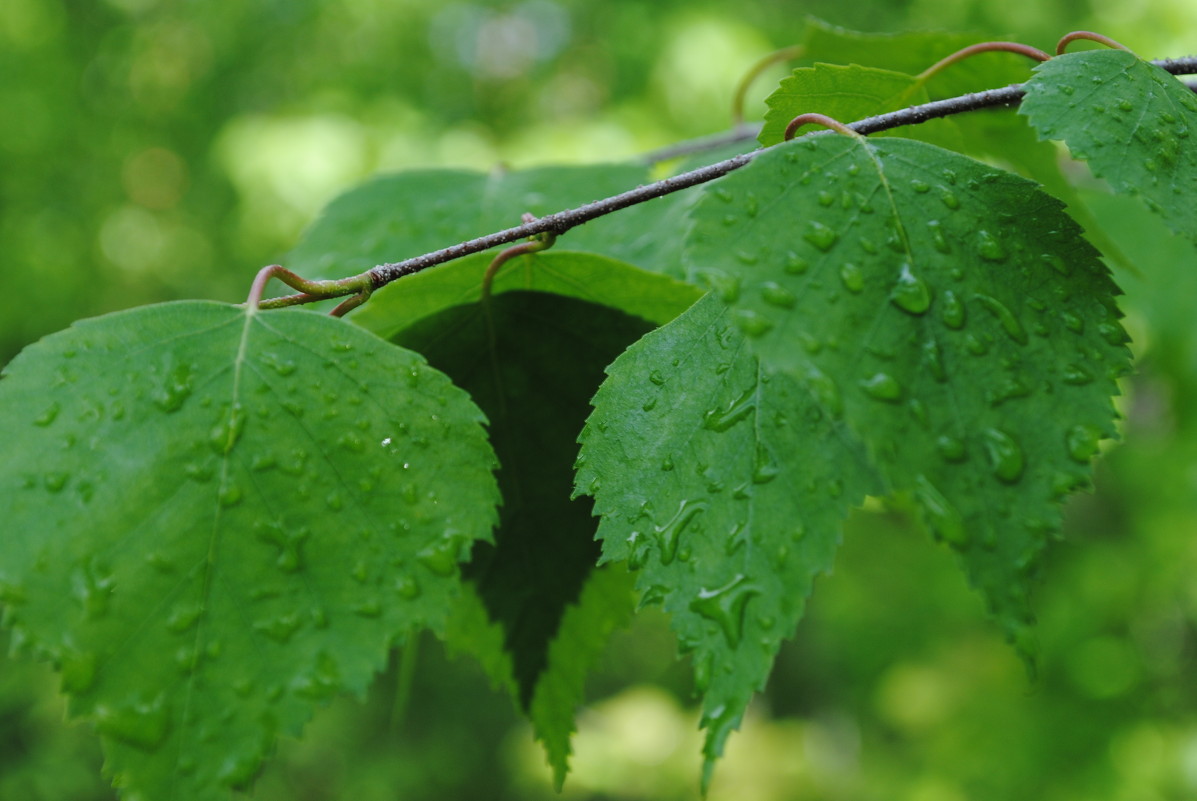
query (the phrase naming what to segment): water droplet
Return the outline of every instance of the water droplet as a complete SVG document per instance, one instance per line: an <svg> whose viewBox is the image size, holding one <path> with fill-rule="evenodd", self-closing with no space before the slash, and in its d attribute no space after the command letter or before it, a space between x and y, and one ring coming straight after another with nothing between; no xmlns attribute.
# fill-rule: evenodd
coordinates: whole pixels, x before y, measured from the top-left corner
<svg viewBox="0 0 1197 801"><path fill-rule="evenodd" d="M382 610L381 602L377 599L371 599L357 604L352 607L352 611L356 614L363 617L371 618L380 617Z"/></svg>
<svg viewBox="0 0 1197 801"><path fill-rule="evenodd" d="M658 402L658 398L654 396L655 397L650 398L643 403L641 407L643 411L648 412L655 408Z"/></svg>
<svg viewBox="0 0 1197 801"><path fill-rule="evenodd" d="M299 613L292 613L267 620L257 621L252 625L255 630L280 643L287 643L300 627L302 622Z"/></svg>
<svg viewBox="0 0 1197 801"><path fill-rule="evenodd" d="M931 294L925 282L911 272L911 265L903 262L897 283L891 293L890 298L892 302L902 310L914 315L920 315L926 312L931 302Z"/></svg>
<svg viewBox="0 0 1197 801"><path fill-rule="evenodd" d="M809 268L809 262L791 250L787 255L784 265L785 272L792 275L800 275L806 273Z"/></svg>
<svg viewBox="0 0 1197 801"><path fill-rule="evenodd" d="M757 338L764 335L773 328L773 323L766 317L751 309L736 309L734 313L734 320L738 328L747 336Z"/></svg>
<svg viewBox="0 0 1197 801"><path fill-rule="evenodd" d="M176 633L182 633L193 627L199 620L203 613L203 607L198 604L185 604L176 607L171 613L166 624L169 631Z"/></svg>
<svg viewBox="0 0 1197 801"><path fill-rule="evenodd" d="M926 193L931 189L930 184L920 179L911 179L910 184L911 188L917 193L922 194Z"/></svg>
<svg viewBox="0 0 1197 801"><path fill-rule="evenodd" d="M665 379L662 373L658 370L654 370L650 372L649 377L650 382L659 386L664 385Z"/></svg>
<svg viewBox="0 0 1197 801"><path fill-rule="evenodd" d="M1076 461L1086 464L1097 453L1102 435L1100 429L1093 426L1081 424L1073 427L1066 433L1066 443L1070 457Z"/></svg>
<svg viewBox="0 0 1197 801"><path fill-rule="evenodd" d="M754 386L742 393L725 408L717 408L709 411L704 415L703 427L709 430L720 432L726 431L752 414L756 407L756 387Z"/></svg>
<svg viewBox="0 0 1197 801"><path fill-rule="evenodd" d="M406 576L399 576L394 583L394 589L397 595L401 598L408 601L414 600L422 595L422 588L414 578Z"/></svg>
<svg viewBox="0 0 1197 801"><path fill-rule="evenodd" d="M71 579L74 596L81 602L86 618L93 619L101 617L107 613L114 584L112 577L105 571L97 566L93 559L83 563L72 572Z"/></svg>
<svg viewBox="0 0 1197 801"><path fill-rule="evenodd" d="M1012 484L1017 482L1022 476L1025 466L1025 459L1022 449L1010 435L996 428L989 428L982 431L982 436L994 475L1004 483Z"/></svg>
<svg viewBox="0 0 1197 801"><path fill-rule="evenodd" d="M939 198L948 209L955 210L960 207L960 202L957 196L950 190L944 187L939 187Z"/></svg>
<svg viewBox="0 0 1197 801"><path fill-rule="evenodd" d="M941 315L945 325L955 330L959 330L963 328L965 321L965 308L963 304L954 292L946 289L942 294Z"/></svg>
<svg viewBox="0 0 1197 801"><path fill-rule="evenodd" d="M230 484L221 488L218 494L218 501L222 507L230 508L239 504L243 497L242 491L238 485L234 484Z"/></svg>
<svg viewBox="0 0 1197 801"><path fill-rule="evenodd" d="M59 402L55 401L50 403L42 413L33 420L34 424L40 427L48 427L54 422L60 412L60 407Z"/></svg>
<svg viewBox="0 0 1197 801"><path fill-rule="evenodd" d="M1007 259L1009 254L998 238L985 229L980 229L976 232L977 242L977 250L982 259L994 262L1003 262Z"/></svg>
<svg viewBox="0 0 1197 801"><path fill-rule="evenodd" d="M943 383L947 381L947 373L943 362L942 351L937 341L933 339L929 339L923 342L921 349L923 363L936 381Z"/></svg>
<svg viewBox="0 0 1197 801"><path fill-rule="evenodd" d="M700 278L709 288L715 292L724 303L730 304L734 303L739 299L741 292L741 278L719 270L708 269L700 272Z"/></svg>
<svg viewBox="0 0 1197 801"><path fill-rule="evenodd" d="M830 207L834 202L835 196L830 192L824 190L819 192L818 197L818 202L825 207Z"/></svg>
<svg viewBox="0 0 1197 801"><path fill-rule="evenodd" d="M98 658L94 652L67 651L62 657L60 663L62 691L66 693L79 694L86 692L94 685L97 676Z"/></svg>
<svg viewBox="0 0 1197 801"><path fill-rule="evenodd" d="M217 777L220 782L232 788L241 788L248 784L256 775L259 765L259 758L253 753L241 752L226 757L221 764L217 773ZM279 691L281 696L281 687Z"/></svg>
<svg viewBox="0 0 1197 801"><path fill-rule="evenodd" d="M1018 344L1027 345L1029 337L1016 316L1006 305L997 299L987 295L977 294L973 297L996 318L1007 335Z"/></svg>
<svg viewBox="0 0 1197 801"><path fill-rule="evenodd" d="M990 339L987 337L978 337L972 334L968 334L965 340L965 347L968 352L975 356L982 356L988 353Z"/></svg>
<svg viewBox="0 0 1197 801"><path fill-rule="evenodd" d="M254 536L261 542L277 547L279 552L275 562L277 567L284 572L289 573L299 570L303 566L302 546L310 535L310 530L302 526L286 530L280 523L260 521L254 525Z"/></svg>
<svg viewBox="0 0 1197 801"><path fill-rule="evenodd" d="M50 471L43 475L43 485L48 492L55 493L61 492L69 482L70 476L69 472L59 471Z"/></svg>
<svg viewBox="0 0 1197 801"><path fill-rule="evenodd" d="M169 716L164 695L159 695L151 702L134 702L124 706L114 707L106 705L97 705L93 712L96 728L99 733L146 751L152 751L158 748L166 738L169 726Z"/></svg>
<svg viewBox="0 0 1197 801"><path fill-rule="evenodd" d="M769 483L780 473L780 469L767 447L762 443L758 441L755 449L752 482L758 485Z"/></svg>
<svg viewBox="0 0 1197 801"><path fill-rule="evenodd" d="M787 289L774 282L768 282L763 285L760 290L763 301L768 304L779 308L788 309L793 308L797 302L797 297Z"/></svg>
<svg viewBox="0 0 1197 801"><path fill-rule="evenodd" d="M273 369L279 375L285 377L293 374L297 368L296 364L291 360L284 358L273 352L265 352L260 357L261 361Z"/></svg>
<svg viewBox="0 0 1197 801"><path fill-rule="evenodd" d="M953 504L922 473L915 477L913 493L923 513L925 522L934 536L959 548L969 545L970 537L965 528L962 516Z"/></svg>
<svg viewBox="0 0 1197 801"><path fill-rule="evenodd" d="M1094 379L1093 373L1083 365L1075 363L1069 363L1064 369L1062 375L1062 379L1064 383L1076 386L1085 385L1091 383Z"/></svg>
<svg viewBox="0 0 1197 801"><path fill-rule="evenodd" d="M859 267L853 263L844 263L840 269L840 276L845 288L854 293L860 293L864 287L864 278L863 273Z"/></svg>
<svg viewBox="0 0 1197 801"><path fill-rule="evenodd" d="M664 472L669 472L675 469L674 463L671 456L666 456L662 462L661 469Z"/></svg>
<svg viewBox="0 0 1197 801"><path fill-rule="evenodd" d="M228 416L221 420L212 430L209 436L209 443L213 452L222 456L230 453L243 433L247 416L240 403L233 405L229 411Z"/></svg>
<svg viewBox="0 0 1197 801"><path fill-rule="evenodd" d="M1025 397L1031 395L1031 387L1019 376L1006 376L986 390L986 399L990 405L996 407L1009 400Z"/></svg>
<svg viewBox="0 0 1197 801"><path fill-rule="evenodd" d="M803 238L812 245L821 251L826 252L830 251L838 240L839 236L835 230L817 221L808 221L807 226L808 230L803 234Z"/></svg>
<svg viewBox="0 0 1197 801"><path fill-rule="evenodd" d="M1059 255L1051 253L1046 253L1041 255L1042 261L1050 266L1056 272L1064 276L1068 276L1071 271L1068 265Z"/></svg>
<svg viewBox="0 0 1197 801"><path fill-rule="evenodd" d="M193 383L194 377L192 364L180 363L166 369L161 385L155 390L151 397L154 404L161 410L165 412L174 412L180 409L193 390Z"/></svg>
<svg viewBox="0 0 1197 801"><path fill-rule="evenodd" d="M957 437L949 435L942 435L936 439L935 446L937 452L945 461L953 463L959 463L964 461L967 457L967 452L965 442L961 439Z"/></svg>
<svg viewBox="0 0 1197 801"><path fill-rule="evenodd" d="M729 647L736 648L742 638L746 606L751 598L761 591L742 574L738 574L729 583L714 589L702 589L689 605L690 610L716 623L722 631Z"/></svg>
<svg viewBox="0 0 1197 801"><path fill-rule="evenodd" d="M843 410L843 403L839 389L831 378L814 367L810 367L805 377L807 384L816 401L831 417L836 418L841 417Z"/></svg>
<svg viewBox="0 0 1197 801"><path fill-rule="evenodd" d="M1104 322L1098 325L1098 332L1109 345L1116 346L1120 346L1125 344L1129 339L1121 326L1115 323Z"/></svg>
<svg viewBox="0 0 1197 801"><path fill-rule="evenodd" d="M365 451L366 447L366 443L364 439L355 432L351 431L345 433L338 438L337 444L346 450L353 453L361 453Z"/></svg>
<svg viewBox="0 0 1197 801"><path fill-rule="evenodd" d="M901 401L903 394L901 384L893 377L885 373L878 373L860 382L861 387L869 397L886 402L897 403Z"/></svg>
<svg viewBox="0 0 1197 801"><path fill-rule="evenodd" d="M1060 318L1065 327L1069 330L1079 334L1084 332L1084 321L1080 316L1070 312L1063 312Z"/></svg>
<svg viewBox="0 0 1197 801"><path fill-rule="evenodd" d="M337 694L340 690L342 685L337 664L335 660L325 652L321 651L316 661L316 665L298 675L291 683L290 688L294 694L300 697L312 700L326 700Z"/></svg>
<svg viewBox="0 0 1197 801"><path fill-rule="evenodd" d="M459 544L456 538L445 537L440 541L426 547L417 554L417 560L436 576L445 577L452 577L458 570Z"/></svg>
<svg viewBox="0 0 1197 801"><path fill-rule="evenodd" d="M654 527L661 552L661 563L667 565L672 563L677 553L681 533L694 519L701 512L705 511L708 507L707 503L683 500L672 518L662 525Z"/></svg>

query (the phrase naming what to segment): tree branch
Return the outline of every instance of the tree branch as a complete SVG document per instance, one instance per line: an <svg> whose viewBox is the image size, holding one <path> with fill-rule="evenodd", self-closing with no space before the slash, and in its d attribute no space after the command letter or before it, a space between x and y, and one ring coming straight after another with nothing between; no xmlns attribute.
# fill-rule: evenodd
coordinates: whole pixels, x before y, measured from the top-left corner
<svg viewBox="0 0 1197 801"><path fill-rule="evenodd" d="M744 166L764 150L756 150L569 210L565 210L544 216L523 224L399 262L378 265L367 272L375 289L400 278L449 261L540 234L560 235L593 219L660 197L714 180ZM1017 105L1025 95L1023 84L1014 85L932 102L859 120L846 126L854 131L864 135L975 110ZM1150 62L1175 75L1197 74L1197 55L1182 58L1157 60ZM298 295L262 301L260 307L265 309L305 302Z"/></svg>

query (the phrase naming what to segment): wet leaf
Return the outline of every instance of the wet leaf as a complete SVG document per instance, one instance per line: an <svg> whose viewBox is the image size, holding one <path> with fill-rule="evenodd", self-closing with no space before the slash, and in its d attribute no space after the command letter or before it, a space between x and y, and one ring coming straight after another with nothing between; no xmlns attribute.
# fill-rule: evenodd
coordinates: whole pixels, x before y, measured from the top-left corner
<svg viewBox="0 0 1197 801"><path fill-rule="evenodd" d="M0 384L0 424L7 450L0 472L0 507L5 509L7 534L0 543L0 580L8 623L24 649L56 664L74 717L90 720L101 735L112 780L132 797L218 799L251 781L278 733L297 733L316 705L345 690L360 694L385 662L391 645L417 629L442 626L457 585L458 564L474 541L489 538L495 515L494 460L476 406L421 358L346 323L306 311L260 312L218 303L184 302L148 307L85 321L29 347L9 365Z"/></svg>
<svg viewBox="0 0 1197 801"><path fill-rule="evenodd" d="M1113 435L1115 379L1128 368L1125 340L1113 299L1118 290L1059 204L1023 179L919 142L824 135L771 151L713 186L699 207L687 257L695 277L713 285L765 365L792 375L820 397L823 410L846 425L867 450L890 492L912 495L929 530L959 551L971 582L983 593L1003 629L1030 655L1028 587L1040 553L1059 525L1059 499L1086 482L1099 439ZM760 225L731 236L716 235L710 221L748 202L761 207Z"/></svg>
<svg viewBox="0 0 1197 801"><path fill-rule="evenodd" d="M819 407L816 396L788 375L769 371L749 352L726 307L710 295L677 319L633 345L611 365L582 436L576 489L594 497L604 561L625 561L635 572L644 603L662 602L685 651L691 652L707 730L705 782L730 733L736 728L753 693L763 687L781 640L792 634L815 575L830 569L844 516L874 485L863 452L843 443L847 430Z"/></svg>
<svg viewBox="0 0 1197 801"><path fill-rule="evenodd" d="M1197 200L1197 155L1189 139L1197 129L1197 97L1173 75L1122 50L1105 50L1065 54L1039 66L1026 86L1027 94L1020 109L1043 139L1064 139L1074 157L1086 161L1095 175L1107 180L1113 191L1134 196L1164 220L1172 230L1197 242L1197 221L1192 212Z"/></svg>

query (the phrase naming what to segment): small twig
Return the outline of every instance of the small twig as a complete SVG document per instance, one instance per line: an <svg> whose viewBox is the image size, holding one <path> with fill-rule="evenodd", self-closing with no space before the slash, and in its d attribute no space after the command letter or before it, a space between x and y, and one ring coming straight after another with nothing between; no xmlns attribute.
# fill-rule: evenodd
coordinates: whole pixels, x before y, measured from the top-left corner
<svg viewBox="0 0 1197 801"><path fill-rule="evenodd" d="M1061 38L1057 45L1056 51L1058 55L1062 55L1066 51L1068 44L1074 41L1081 40L1093 41L1114 49L1119 49L1133 53L1130 49L1113 39L1101 34L1089 31L1074 31Z"/></svg>
<svg viewBox="0 0 1197 801"><path fill-rule="evenodd" d="M856 137L861 137L858 133L850 127L835 119L823 114L811 112L802 114L793 118L787 126L784 133L784 141L790 141L801 127L807 124L818 124L845 135Z"/></svg>
<svg viewBox="0 0 1197 801"><path fill-rule="evenodd" d="M920 82L924 82L933 75L950 65L982 52L1010 52L1020 54L1041 62L1049 61L1051 56L1043 51L1022 43L999 41L994 41L975 44L964 48L942 59L926 69L915 78Z"/></svg>
<svg viewBox="0 0 1197 801"><path fill-rule="evenodd" d="M794 60L801 57L806 49L804 45L796 45L778 50L766 56L749 68L740 81L733 95L732 108L732 116L733 124L738 127L744 124L744 108L746 95L753 82L770 67L781 62Z"/></svg>

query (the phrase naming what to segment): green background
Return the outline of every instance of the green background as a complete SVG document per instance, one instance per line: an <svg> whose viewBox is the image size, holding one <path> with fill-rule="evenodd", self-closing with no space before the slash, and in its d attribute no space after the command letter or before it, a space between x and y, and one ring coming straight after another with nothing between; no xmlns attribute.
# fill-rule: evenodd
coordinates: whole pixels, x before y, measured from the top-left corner
<svg viewBox="0 0 1197 801"><path fill-rule="evenodd" d="M1007 4L937 0L881 3L632 1L491 3L280 0L192 3L163 0L3 0L0 13L0 360L77 318L179 296L241 300L257 267L280 260L321 207L337 193L378 172L432 165L475 167L611 161L729 126L731 90L753 61L800 38L805 13L870 32L943 27L1020 40L1048 50L1066 30L1094 27L1149 57L1197 53L1197 10L1189 0L1056 0ZM1140 370L1123 384L1124 439L1099 462L1096 493L1074 498L1034 599L1043 654L1039 675L1029 679L945 549L932 544L902 513L871 507L853 516L834 575L819 580L806 617L716 772L712 799L1108 800L1188 799L1197 792L1197 352L1197 262L1193 249L1129 201L1107 197L1079 164L1071 166L1091 208L1136 267L1116 269ZM250 795L260 799L553 798L544 758L506 697L489 689L476 666L449 659L427 638L382 677L365 701L340 700L319 714L302 742L284 742ZM581 713L566 798L696 798L701 743L686 665L673 662L674 644L658 611L650 610L614 642L589 686L593 703ZM0 660L0 798L56 801L113 797L100 773L99 745L84 727L66 725L56 677L45 666ZM759 119L778 68L759 82L748 115ZM404 658L415 674L409 694L401 678Z"/></svg>

